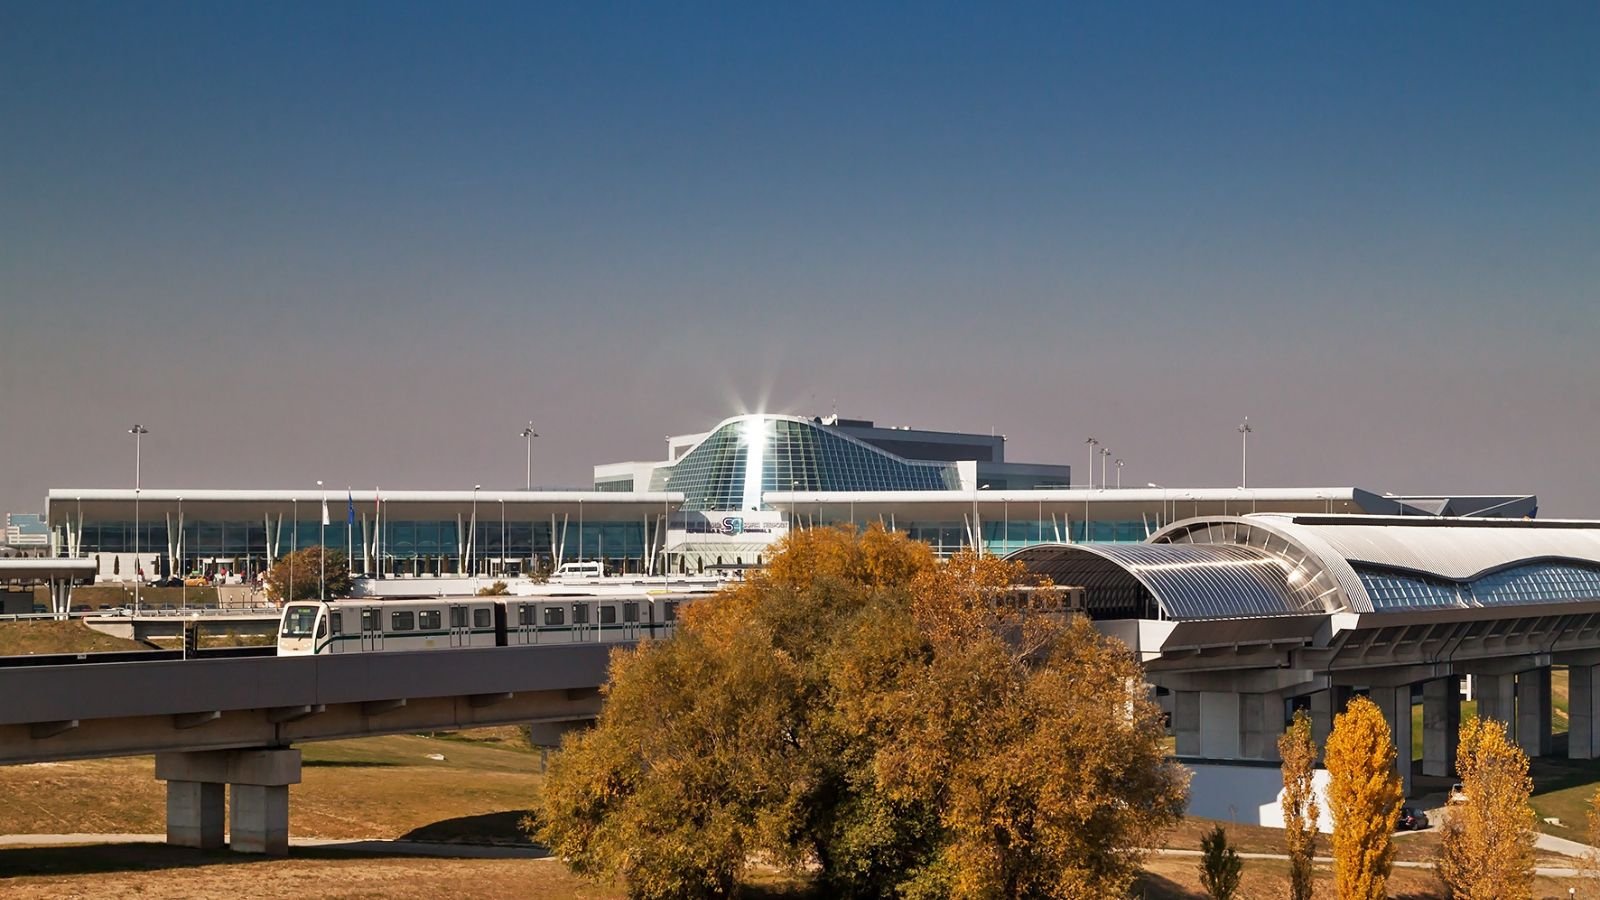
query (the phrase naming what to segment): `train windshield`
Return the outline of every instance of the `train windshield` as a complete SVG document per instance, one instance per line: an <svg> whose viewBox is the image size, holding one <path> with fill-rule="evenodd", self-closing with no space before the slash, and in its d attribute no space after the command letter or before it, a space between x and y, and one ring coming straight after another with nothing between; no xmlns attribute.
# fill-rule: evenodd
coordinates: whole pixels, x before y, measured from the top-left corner
<svg viewBox="0 0 1600 900"><path fill-rule="evenodd" d="M319 607L314 605L292 605L285 610L281 637L312 637Z"/></svg>

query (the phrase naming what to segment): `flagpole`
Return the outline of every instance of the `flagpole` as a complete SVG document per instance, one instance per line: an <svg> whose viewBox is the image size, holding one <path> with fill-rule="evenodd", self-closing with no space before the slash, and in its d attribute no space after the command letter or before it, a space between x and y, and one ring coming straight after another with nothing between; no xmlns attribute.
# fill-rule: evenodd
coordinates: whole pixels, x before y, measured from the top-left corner
<svg viewBox="0 0 1600 900"><path fill-rule="evenodd" d="M347 573L352 564L351 561L353 546L353 533L354 515L353 494L349 485L347 487L347 566Z"/></svg>
<svg viewBox="0 0 1600 900"><path fill-rule="evenodd" d="M319 593L321 602L325 604L327 600L326 591L325 567L326 547L325 532L329 519L326 501L326 491L322 481L317 481L321 495L321 515L319 529Z"/></svg>

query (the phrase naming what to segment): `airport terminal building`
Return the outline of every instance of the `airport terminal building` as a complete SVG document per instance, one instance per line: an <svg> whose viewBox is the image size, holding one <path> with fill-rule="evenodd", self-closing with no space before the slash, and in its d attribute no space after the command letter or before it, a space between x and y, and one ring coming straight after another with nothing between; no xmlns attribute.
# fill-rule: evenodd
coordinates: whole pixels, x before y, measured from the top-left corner
<svg viewBox="0 0 1600 900"><path fill-rule="evenodd" d="M49 492L47 517L52 555L95 558L101 581L197 572L251 578L294 549L322 544L349 552L353 571L375 578L415 579L512 577L574 561L602 560L608 572L652 575L701 573L761 566L773 542L794 527L878 522L927 542L942 556L976 544L1000 554L1043 543L1138 542L1180 518L1264 512L1420 516L1531 517L1537 509L1534 496L1397 496L1350 488L1074 488L1068 465L1008 462L1004 436L880 427L869 421L762 414L731 417L706 432L669 438L667 460L596 465L592 491L336 491L56 488Z"/></svg>

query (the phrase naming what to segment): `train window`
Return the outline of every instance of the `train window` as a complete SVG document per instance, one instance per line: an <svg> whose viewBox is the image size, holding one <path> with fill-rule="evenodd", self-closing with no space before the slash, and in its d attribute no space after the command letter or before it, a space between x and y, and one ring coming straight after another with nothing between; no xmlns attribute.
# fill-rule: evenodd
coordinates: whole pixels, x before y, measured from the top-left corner
<svg viewBox="0 0 1600 900"><path fill-rule="evenodd" d="M463 606L452 606L450 610L450 623L452 628L458 628L467 627L467 609Z"/></svg>
<svg viewBox="0 0 1600 900"><path fill-rule="evenodd" d="M323 618L317 623L316 637L321 638L326 636L328 632L328 618Z"/></svg>
<svg viewBox="0 0 1600 900"><path fill-rule="evenodd" d="M413 612L407 611L396 611L391 613L391 631L409 631L414 630L415 624L415 616Z"/></svg>
<svg viewBox="0 0 1600 900"><path fill-rule="evenodd" d="M370 609L363 609L361 612L361 628L363 632L373 632L378 630L376 610Z"/></svg>
<svg viewBox="0 0 1600 900"><path fill-rule="evenodd" d="M526 626L536 624L535 615L535 607L529 604L524 604L519 606L519 625Z"/></svg>
<svg viewBox="0 0 1600 900"><path fill-rule="evenodd" d="M663 605L663 622L674 622L676 619L677 601L665 601Z"/></svg>
<svg viewBox="0 0 1600 900"><path fill-rule="evenodd" d="M639 621L638 612L638 602L623 602L623 621L626 623L635 623Z"/></svg>
<svg viewBox="0 0 1600 900"><path fill-rule="evenodd" d="M418 626L419 630L437 630L441 628L442 620L442 615L440 611L436 610L426 610L418 612Z"/></svg>
<svg viewBox="0 0 1600 900"><path fill-rule="evenodd" d="M338 635L342 633L343 611L331 611L330 618L331 631L333 635Z"/></svg>
<svg viewBox="0 0 1600 900"><path fill-rule="evenodd" d="M572 623L576 625L585 624L589 624L590 619L589 614L589 607L583 603L574 603L572 606Z"/></svg>
<svg viewBox="0 0 1600 900"><path fill-rule="evenodd" d="M303 605L305 606L291 606L283 618L282 637L308 637L312 635L317 613L317 606Z"/></svg>
<svg viewBox="0 0 1600 900"><path fill-rule="evenodd" d="M551 605L544 608L544 624L548 626L554 625L557 626L564 624L565 618L563 609L557 605Z"/></svg>
<svg viewBox="0 0 1600 900"><path fill-rule="evenodd" d="M615 624L616 620L616 609L614 605L607 604L599 607L599 620L601 625L610 624Z"/></svg>
<svg viewBox="0 0 1600 900"><path fill-rule="evenodd" d="M483 608L473 609L473 628L486 628L491 627L492 617L491 609Z"/></svg>

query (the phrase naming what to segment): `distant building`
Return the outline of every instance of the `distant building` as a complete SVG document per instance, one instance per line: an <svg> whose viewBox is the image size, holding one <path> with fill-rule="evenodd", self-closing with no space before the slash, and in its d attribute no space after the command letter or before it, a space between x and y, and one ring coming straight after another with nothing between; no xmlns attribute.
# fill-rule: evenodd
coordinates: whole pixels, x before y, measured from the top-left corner
<svg viewBox="0 0 1600 900"><path fill-rule="evenodd" d="M762 566L776 541L794 527L882 524L928 543L941 556L975 545L999 554L1040 543L1137 542L1179 519L1260 512L1521 518L1535 514L1537 499L1526 495L1402 496L1351 488L1073 488L1068 465L1008 461L1004 436L885 427L861 420L761 414L730 417L708 431L669 438L667 459L595 465L592 490L342 491L319 491L142 489L52 489L49 494L47 542L53 555L95 558L103 581L194 572L252 577L289 551L322 543L350 554L354 571L379 578L511 577L572 561L602 561L608 574L688 574Z"/></svg>
<svg viewBox="0 0 1600 900"><path fill-rule="evenodd" d="M44 550L50 546L50 529L44 514L7 513L4 535L4 544L19 551Z"/></svg>

